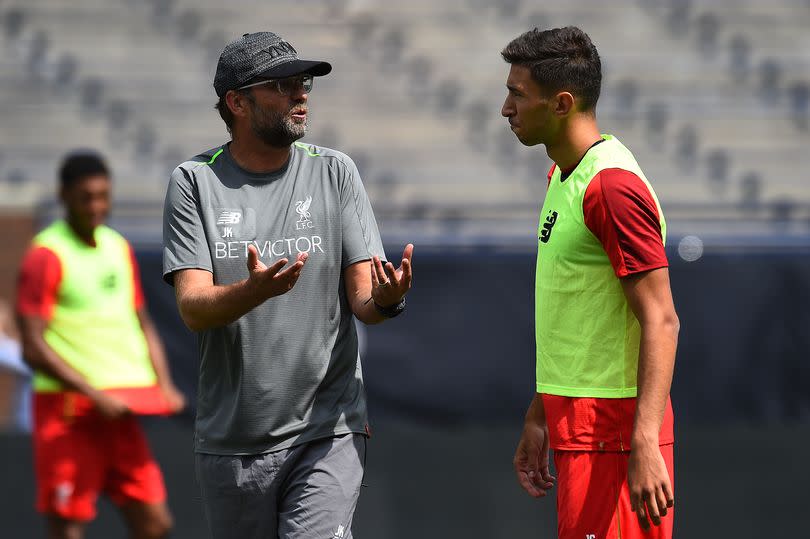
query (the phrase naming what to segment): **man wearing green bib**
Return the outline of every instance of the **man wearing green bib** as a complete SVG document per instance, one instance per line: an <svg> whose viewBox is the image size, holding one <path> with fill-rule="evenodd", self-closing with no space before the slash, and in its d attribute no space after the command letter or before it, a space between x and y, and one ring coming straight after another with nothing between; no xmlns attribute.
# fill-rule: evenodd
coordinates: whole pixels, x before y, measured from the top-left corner
<svg viewBox="0 0 810 539"><path fill-rule="evenodd" d="M16 310L22 326L24 357L34 371L34 417L33 440L37 486L37 510L47 517L48 538L80 539L88 522L95 517L97 497L103 492L119 507L133 539L164 538L172 526L162 476L134 414L168 414L181 410L184 399L172 383L160 339L147 312L132 247L119 233L104 225L110 206L111 181L107 165L94 153L82 152L67 156L60 170L60 198L66 210L66 219L54 222L37 235L21 266Z"/></svg>
<svg viewBox="0 0 810 539"><path fill-rule="evenodd" d="M565 539L670 538L673 525L673 416L669 398L679 325L671 294L664 246L666 225L657 197L630 151L613 136L600 134L594 113L601 87L601 61L589 37L576 27L540 31L535 29L515 38L501 53L510 66L502 114L521 143L528 146L543 144L554 165L548 175L548 190L540 216L535 296L537 363L535 397L530 405L514 461L519 483L532 497L543 497L557 480L558 536ZM553 448L557 479L549 471L549 448Z"/></svg>

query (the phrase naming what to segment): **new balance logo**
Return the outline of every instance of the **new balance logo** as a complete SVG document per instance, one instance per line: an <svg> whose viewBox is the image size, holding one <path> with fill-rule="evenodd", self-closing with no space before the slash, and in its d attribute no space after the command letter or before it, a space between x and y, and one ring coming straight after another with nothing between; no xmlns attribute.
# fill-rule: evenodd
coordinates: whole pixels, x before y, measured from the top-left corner
<svg viewBox="0 0 810 539"><path fill-rule="evenodd" d="M594 534L586 534L585 537L585 539L596 539L596 535Z"/></svg>
<svg viewBox="0 0 810 539"><path fill-rule="evenodd" d="M550 239L552 231L558 217L558 213L555 211L549 211L549 215L547 216L545 221L542 226L542 230L540 232L540 236L539 240L543 243L548 243Z"/></svg>
<svg viewBox="0 0 810 539"><path fill-rule="evenodd" d="M344 526L340 525L339 525L332 539L343 539L345 535L345 530Z"/></svg>
<svg viewBox="0 0 810 539"><path fill-rule="evenodd" d="M222 211L220 215L217 220L217 225L230 225L239 224L241 221L242 213L238 211L229 211L225 210L227 211Z"/></svg>

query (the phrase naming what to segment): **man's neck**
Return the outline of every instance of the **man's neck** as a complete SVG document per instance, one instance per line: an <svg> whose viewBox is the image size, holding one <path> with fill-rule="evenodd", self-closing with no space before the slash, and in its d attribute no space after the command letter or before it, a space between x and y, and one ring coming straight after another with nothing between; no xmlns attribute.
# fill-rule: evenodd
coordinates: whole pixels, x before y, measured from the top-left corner
<svg viewBox="0 0 810 539"><path fill-rule="evenodd" d="M270 173L281 169L286 163L290 156L290 146L281 148L268 145L255 137L234 137L228 148L231 156L240 167L250 172L259 173Z"/></svg>
<svg viewBox="0 0 810 539"><path fill-rule="evenodd" d="M92 247L96 247L96 243L94 233L94 229L89 230L89 231L78 226L73 220L68 217L66 221L71 229L82 242Z"/></svg>
<svg viewBox="0 0 810 539"><path fill-rule="evenodd" d="M594 118L590 116L581 116L576 118L572 118L568 126L563 130L555 143L546 145L548 155L562 171L570 171L581 161L585 154L601 137L600 131Z"/></svg>

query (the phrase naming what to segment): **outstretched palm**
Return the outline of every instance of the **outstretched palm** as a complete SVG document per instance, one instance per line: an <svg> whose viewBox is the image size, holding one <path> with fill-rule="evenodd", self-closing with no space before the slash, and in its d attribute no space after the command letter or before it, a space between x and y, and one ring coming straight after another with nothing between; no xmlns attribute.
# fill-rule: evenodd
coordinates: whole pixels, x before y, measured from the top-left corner
<svg viewBox="0 0 810 539"><path fill-rule="evenodd" d="M411 262L413 254L413 244L408 244L403 251L403 256L399 268L395 268L391 262L387 262L384 266L378 256L372 257L371 265L372 298L376 304L385 307L391 306L399 303L411 287L412 279L412 267Z"/></svg>

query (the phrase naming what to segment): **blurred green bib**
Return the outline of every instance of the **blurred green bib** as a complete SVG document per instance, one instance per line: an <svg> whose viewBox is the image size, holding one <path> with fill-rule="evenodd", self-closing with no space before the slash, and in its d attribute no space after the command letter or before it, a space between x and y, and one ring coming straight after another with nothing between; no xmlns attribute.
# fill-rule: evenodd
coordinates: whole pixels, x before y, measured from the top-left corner
<svg viewBox="0 0 810 539"><path fill-rule="evenodd" d="M147 344L135 310L135 279L129 246L125 239L113 230L105 226L97 227L95 231L96 248L89 246L76 235L65 221L57 221L34 237L34 245L48 248L59 257L62 277L58 291L58 298L44 334L45 341L64 360L85 377L92 386L98 389L151 386L157 382L149 356ZM56 392L64 389L60 382L38 371L34 377L34 389L38 392Z"/></svg>

